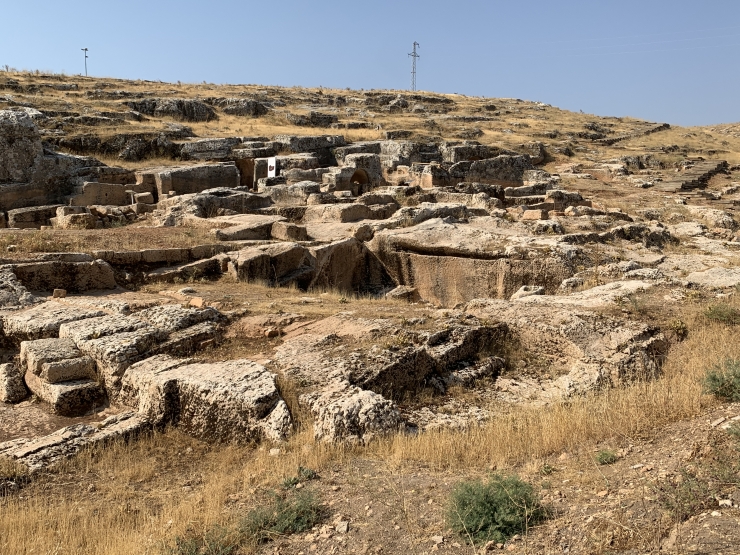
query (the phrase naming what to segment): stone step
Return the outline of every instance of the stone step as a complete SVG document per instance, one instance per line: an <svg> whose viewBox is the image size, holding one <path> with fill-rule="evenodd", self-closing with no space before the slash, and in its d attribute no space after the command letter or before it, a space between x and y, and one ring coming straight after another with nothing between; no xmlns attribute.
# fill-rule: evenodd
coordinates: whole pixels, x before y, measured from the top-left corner
<svg viewBox="0 0 740 555"><path fill-rule="evenodd" d="M88 379L68 381L52 384L28 371L25 376L25 380L28 387L37 397L51 405L52 410L57 414L70 417L85 415L96 407L102 406L105 402L105 394L101 386L95 381Z"/></svg>

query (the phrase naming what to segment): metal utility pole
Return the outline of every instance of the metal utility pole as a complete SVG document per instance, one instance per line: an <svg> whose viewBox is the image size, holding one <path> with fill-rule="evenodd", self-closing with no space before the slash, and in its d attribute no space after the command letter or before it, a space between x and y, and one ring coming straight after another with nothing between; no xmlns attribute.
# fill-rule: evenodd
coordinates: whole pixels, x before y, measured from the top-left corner
<svg viewBox="0 0 740 555"><path fill-rule="evenodd" d="M412 57L412 61L411 84L411 90L416 92L416 67L417 59L421 56L417 52L417 47L420 47L419 43L415 41L413 44L413 52L407 55Z"/></svg>
<svg viewBox="0 0 740 555"><path fill-rule="evenodd" d="M87 62L88 56L87 51L88 53L88 48L83 48L80 50L84 51L85 65L85 74L86 78L88 74L87 67Z"/></svg>

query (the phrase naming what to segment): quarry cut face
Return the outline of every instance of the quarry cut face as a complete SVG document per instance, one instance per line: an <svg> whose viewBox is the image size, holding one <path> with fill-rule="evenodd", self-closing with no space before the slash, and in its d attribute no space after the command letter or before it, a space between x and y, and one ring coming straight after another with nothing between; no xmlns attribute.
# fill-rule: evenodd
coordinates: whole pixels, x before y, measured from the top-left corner
<svg viewBox="0 0 740 555"><path fill-rule="evenodd" d="M42 77L1 78L0 149L0 454L38 472L95 445L173 426L207 443L282 443L309 420L315 441L363 445L383 436L479 426L512 405L544 406L593 392L655 379L679 334L669 318L693 298L723 298L740 284L736 206L740 204L740 137L735 126L717 126L718 139L700 148L668 124L571 114L541 103L451 95L286 89L274 87L214 87L208 95L130 82L116 83L117 90L84 81L74 91L51 87ZM666 315L647 319L639 307L660 302Z"/></svg>

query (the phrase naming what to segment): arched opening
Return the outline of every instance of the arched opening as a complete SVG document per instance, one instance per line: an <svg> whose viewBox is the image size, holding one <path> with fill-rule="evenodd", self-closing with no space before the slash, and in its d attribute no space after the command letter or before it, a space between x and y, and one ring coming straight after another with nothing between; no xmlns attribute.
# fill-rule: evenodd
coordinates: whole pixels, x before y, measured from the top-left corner
<svg viewBox="0 0 740 555"><path fill-rule="evenodd" d="M354 185L358 185L363 186L369 184L369 178L365 170L361 169L357 169L352 176L349 182Z"/></svg>

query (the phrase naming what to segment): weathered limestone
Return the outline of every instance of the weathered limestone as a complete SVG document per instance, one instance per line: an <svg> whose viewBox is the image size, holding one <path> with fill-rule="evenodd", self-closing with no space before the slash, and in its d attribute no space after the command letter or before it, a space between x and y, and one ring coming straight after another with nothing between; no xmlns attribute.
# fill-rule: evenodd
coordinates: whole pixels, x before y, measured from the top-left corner
<svg viewBox="0 0 740 555"><path fill-rule="evenodd" d="M194 140L183 144L181 150L181 157L185 160L226 160L230 155L232 149L236 146L241 144L241 139L234 137L230 138L222 138L200 139Z"/></svg>
<svg viewBox="0 0 740 555"><path fill-rule="evenodd" d="M11 267L7 266L0 266L0 308L21 307L25 307L41 301L29 292L18 280Z"/></svg>
<svg viewBox="0 0 740 555"><path fill-rule="evenodd" d="M204 322L219 321L222 317L219 312L213 308L200 309L192 308L185 308L179 305L163 305L150 308L136 313L136 317L146 322L153 327L166 333L170 333L174 331L179 330Z"/></svg>
<svg viewBox="0 0 740 555"><path fill-rule="evenodd" d="M38 229L42 226L47 226L51 225L51 218L55 217L58 209L62 205L49 205L47 206L38 206L26 208L20 208L8 211L8 227L24 229Z"/></svg>
<svg viewBox="0 0 740 555"><path fill-rule="evenodd" d="M115 401L121 385L121 379L128 367L147 356L162 338L162 333L150 327L128 332L123 332L112 335L80 341L77 345L81 352L95 360L98 370L98 376L111 399Z"/></svg>
<svg viewBox="0 0 740 555"><path fill-rule="evenodd" d="M225 222L233 222L234 226L221 229L215 229L213 232L216 238L221 241L250 240L268 240L271 236L271 231L274 224L285 219L279 216L261 215L243 215L219 220Z"/></svg>
<svg viewBox="0 0 740 555"><path fill-rule="evenodd" d="M82 380L66 381L52 384L28 371L25 376L25 380L28 387L35 395L50 405L52 410L57 414L64 416L81 416L102 405L105 401L105 393L99 384L92 380Z"/></svg>
<svg viewBox="0 0 740 555"><path fill-rule="evenodd" d="M550 292L556 291L562 281L575 273L572 264L564 255L545 247L540 256L529 258L507 255L505 244L500 237L480 229L435 219L430 219L413 227L379 230L367 245L382 263L396 283L416 287L423 299L441 306L453 306L479 297L508 298L523 285L535 283L543 286Z"/></svg>
<svg viewBox="0 0 740 555"><path fill-rule="evenodd" d="M0 443L0 456L7 457L16 462L25 466L33 473L49 468L79 453L84 449L96 445L103 445L110 441L127 439L151 427L148 421L138 414L131 412L126 412L111 416L96 426L85 424L77 424L65 427L51 434L37 438L23 438Z"/></svg>
<svg viewBox="0 0 740 555"><path fill-rule="evenodd" d="M101 315L94 317L72 321L61 325L59 329L59 338L72 340L76 345L86 341L125 332L130 332L147 328L147 324L138 317L119 314Z"/></svg>
<svg viewBox="0 0 740 555"><path fill-rule="evenodd" d="M154 177L158 195L160 199L168 197L170 192L180 195L198 193L207 190L222 187L231 188L240 186L240 176L239 171L233 162L210 164L164 169L155 173Z"/></svg>
<svg viewBox="0 0 740 555"><path fill-rule="evenodd" d="M110 265L100 259L89 262L43 261L14 264L9 266L22 284L29 289L35 291L52 291L56 289L64 289L70 292L79 292L91 290L112 289L116 287L114 272Z"/></svg>
<svg viewBox="0 0 740 555"><path fill-rule="evenodd" d="M369 207L363 204L354 204L316 205L308 207L303 217L303 223L307 223L321 221L329 222L333 221L338 222L353 222L366 219L372 219L373 213Z"/></svg>
<svg viewBox="0 0 740 555"><path fill-rule="evenodd" d="M3 332L6 337L19 345L21 341L58 337L61 324L104 315L104 311L71 306L54 301L48 301L23 311L7 314L2 317Z"/></svg>
<svg viewBox="0 0 740 555"><path fill-rule="evenodd" d="M51 338L21 342L20 359L21 365L28 371L45 381L52 384L66 381L96 378L94 361L89 357L83 355L71 339L64 339Z"/></svg>
<svg viewBox="0 0 740 555"><path fill-rule="evenodd" d="M70 205L75 206L108 205L122 206L132 204L132 196L128 191L132 191L137 194L144 193L151 193L152 189L144 185L89 182L83 182L77 193L70 198ZM153 201L153 197L147 199L151 204ZM144 199L139 202L146 202Z"/></svg>
<svg viewBox="0 0 740 555"><path fill-rule="evenodd" d="M160 225L167 226L182 225L188 216L194 216L200 218L206 218L228 214L243 214L247 212L267 207L272 203L269 197L254 194L243 189L217 188L193 194L172 197L158 202L159 210L153 213L154 218Z"/></svg>
<svg viewBox="0 0 740 555"><path fill-rule="evenodd" d="M50 222L53 227L59 229L94 229L98 221L97 217L90 212L86 207L76 206L66 206L57 208L56 217L50 219Z"/></svg>
<svg viewBox="0 0 740 555"><path fill-rule="evenodd" d="M124 376L120 398L123 403L138 408L139 413L156 425L175 424L187 433L207 440L247 442L263 439L276 441L284 439L290 431L291 419L286 404L281 398L275 383L276 376L250 360L235 360L221 363L197 364L164 356L156 356L132 366Z"/></svg>
<svg viewBox="0 0 740 555"><path fill-rule="evenodd" d="M217 118L215 111L208 105L198 100L190 99L166 98L154 98L141 100L124 102L124 104L135 111L148 115L158 117L169 117L185 121L196 122L200 122L209 121Z"/></svg>
<svg viewBox="0 0 740 555"><path fill-rule="evenodd" d="M279 221L272 224L271 231L271 236L275 239L282 241L306 241L309 239L307 231L305 226L301 226L282 221Z"/></svg>
<svg viewBox="0 0 740 555"><path fill-rule="evenodd" d="M22 374L17 366L13 363L0 364L0 402L7 403L17 403L28 397L29 393L23 380Z"/></svg>
<svg viewBox="0 0 740 555"><path fill-rule="evenodd" d="M361 389L341 380L336 380L324 389L301 396L301 401L307 405L314 416L314 437L318 440L333 442L344 441L351 443L363 444L376 437L400 430L404 426L399 411L393 402L374 392Z"/></svg>
<svg viewBox="0 0 740 555"><path fill-rule="evenodd" d="M95 167L104 166L101 162L92 158L53 153L44 150L41 140L41 134L31 116L26 111L0 110L0 211L11 210L27 207L46 206L62 202L82 179L90 181L98 171ZM29 215L19 214L14 219L23 227L39 227L36 225L29 225Z"/></svg>

